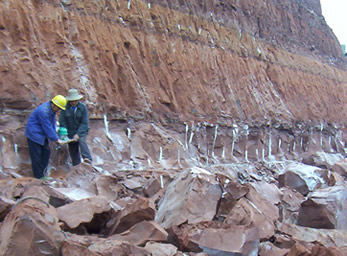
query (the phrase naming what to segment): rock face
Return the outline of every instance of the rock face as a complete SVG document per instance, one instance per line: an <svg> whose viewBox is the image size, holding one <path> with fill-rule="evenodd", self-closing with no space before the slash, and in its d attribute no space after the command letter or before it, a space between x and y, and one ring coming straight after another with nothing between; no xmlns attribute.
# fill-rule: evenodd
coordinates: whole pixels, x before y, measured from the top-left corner
<svg viewBox="0 0 347 256"><path fill-rule="evenodd" d="M76 87L83 93L92 117L101 119L105 113L110 118L129 118L152 119L216 121L233 118L238 120L259 121L276 119L283 120L309 120L333 122L343 122L346 118L346 111L341 111L346 105L345 86L347 81L344 57L335 37L321 15L318 1L234 1L144 1L140 0L126 1L33 1L5 1L0 4L1 61L0 66L0 100L3 112L29 110L58 93L64 94L69 87Z"/></svg>
<svg viewBox="0 0 347 256"><path fill-rule="evenodd" d="M322 16L319 0L230 0L226 1L88 0L1 0L0 6L0 238L1 255L35 255L41 254L64 255L233 255L347 255L346 231L346 162L347 64L336 38ZM65 94L69 88L78 88L89 111L90 130L87 140L94 162L71 166L67 146L57 150L52 142L49 170L52 181L32 179L31 163L24 131L27 118L34 108L58 94Z"/></svg>
<svg viewBox="0 0 347 256"><path fill-rule="evenodd" d="M126 132L109 137L111 150L106 155L103 148L94 149L102 159L139 159L157 161L159 148L148 147L147 142L133 140L133 144L128 145L129 132L139 130L137 122L162 124L169 129L180 133L189 128L191 137L180 138L177 142L191 141L207 156L224 153L225 158L242 157L252 161L276 154L280 158L296 157L307 151L322 149L327 152L343 152L345 145L346 95L345 91L347 80L346 62L336 38L322 17L319 0L251 1L96 1L24 1L17 0L0 2L0 40L1 52L0 61L1 151L0 160L4 169L15 169L20 166L20 174L27 176L29 160L24 134L24 127L29 114L36 106L58 94L65 94L70 87L79 89L89 110L94 137L101 137L107 122L109 129L120 126L119 121L129 123L122 126ZM141 124L147 139L155 128ZM172 145L169 154L178 154L177 147ZM120 150L111 146L121 144L126 147ZM214 137L216 131L219 136L214 142ZM163 144L168 142L163 135Z"/></svg>

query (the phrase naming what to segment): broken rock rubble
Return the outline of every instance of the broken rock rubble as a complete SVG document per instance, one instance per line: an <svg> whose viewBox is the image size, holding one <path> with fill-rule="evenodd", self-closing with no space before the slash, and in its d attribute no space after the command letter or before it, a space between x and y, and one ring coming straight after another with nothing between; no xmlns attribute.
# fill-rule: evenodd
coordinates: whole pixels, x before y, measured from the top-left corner
<svg viewBox="0 0 347 256"><path fill-rule="evenodd" d="M306 197L289 186L280 187L279 182L272 180L270 184L265 181L252 180L248 183L242 182L217 169L188 168L178 172L170 172L162 170L120 171L106 175L96 171L92 168L82 165L68 175L69 179L47 183L33 179L10 179L1 183L0 206L0 215L2 219L0 231L2 255L19 255L19 251L26 251L37 255L43 252L52 255L72 256L74 251L84 255L150 255L208 255L298 255L303 252L307 253L326 252L342 255L346 247L345 208L346 202L343 178L338 178L339 182L330 186L328 180L321 189L313 187ZM317 229L310 222L325 219L317 223L329 223L331 230ZM315 217L310 219L312 201L318 208ZM95 177L81 179L76 184L77 173L83 173L87 177ZM22 237L30 228L29 240ZM163 254L156 254L154 247ZM315 173L318 181L321 173ZM298 224L306 226L301 228Z"/></svg>

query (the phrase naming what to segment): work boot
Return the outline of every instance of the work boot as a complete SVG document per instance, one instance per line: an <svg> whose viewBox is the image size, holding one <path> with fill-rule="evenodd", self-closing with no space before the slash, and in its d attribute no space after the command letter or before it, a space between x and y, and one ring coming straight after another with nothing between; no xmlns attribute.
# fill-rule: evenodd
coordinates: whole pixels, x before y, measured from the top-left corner
<svg viewBox="0 0 347 256"><path fill-rule="evenodd" d="M47 182L54 181L54 178L53 178L49 176L43 176L45 177L41 177L40 180L45 181L49 181Z"/></svg>
<svg viewBox="0 0 347 256"><path fill-rule="evenodd" d="M84 163L89 164L90 164L91 166L92 162L90 159L86 158L84 158L83 161Z"/></svg>

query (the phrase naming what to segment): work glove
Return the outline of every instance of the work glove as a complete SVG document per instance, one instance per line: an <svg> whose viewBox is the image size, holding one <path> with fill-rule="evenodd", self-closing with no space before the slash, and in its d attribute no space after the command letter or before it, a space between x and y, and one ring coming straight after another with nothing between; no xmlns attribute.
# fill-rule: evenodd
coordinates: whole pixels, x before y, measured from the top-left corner
<svg viewBox="0 0 347 256"><path fill-rule="evenodd" d="M73 137L72 141L77 142L78 142L79 138L79 135L77 134L76 133Z"/></svg>

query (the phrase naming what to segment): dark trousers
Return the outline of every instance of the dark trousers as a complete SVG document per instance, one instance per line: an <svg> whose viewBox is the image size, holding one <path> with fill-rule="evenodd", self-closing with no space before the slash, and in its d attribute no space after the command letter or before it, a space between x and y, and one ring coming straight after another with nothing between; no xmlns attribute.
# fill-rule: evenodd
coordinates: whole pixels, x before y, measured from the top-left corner
<svg viewBox="0 0 347 256"><path fill-rule="evenodd" d="M86 141L86 136L84 136L79 138L78 142L72 142L68 144L69 146L69 151L73 166L80 164L81 160L81 154L83 159L89 159L92 163L92 158L87 144Z"/></svg>
<svg viewBox="0 0 347 256"><path fill-rule="evenodd" d="M27 139L28 141L29 151L31 159L32 166L32 170L35 178L40 178L44 177L44 174L49 162L50 155L50 151L48 139L46 139L44 144L43 146L29 139Z"/></svg>

